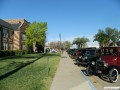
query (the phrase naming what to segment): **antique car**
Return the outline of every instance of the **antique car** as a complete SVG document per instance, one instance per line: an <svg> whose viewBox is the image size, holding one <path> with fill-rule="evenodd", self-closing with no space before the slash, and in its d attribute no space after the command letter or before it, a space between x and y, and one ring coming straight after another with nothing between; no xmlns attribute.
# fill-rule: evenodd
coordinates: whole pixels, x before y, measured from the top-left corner
<svg viewBox="0 0 120 90"><path fill-rule="evenodd" d="M96 56L98 49L94 48L83 48L85 49L81 49L81 54L77 56L79 57L76 58L76 64L78 65L85 64L83 65L88 65L92 60L96 60L97 58L97 54Z"/></svg>
<svg viewBox="0 0 120 90"><path fill-rule="evenodd" d="M80 51L79 49L70 49L68 52L69 56L73 59L74 59L78 56L76 55L79 55Z"/></svg>
<svg viewBox="0 0 120 90"><path fill-rule="evenodd" d="M101 55L98 60L91 62L91 65L90 63L86 70L87 75L90 75L94 73L98 74L99 76L108 75L108 77L109 81L113 83L116 82L117 82L118 78L118 74L120 73L120 47L105 47L101 48Z"/></svg>

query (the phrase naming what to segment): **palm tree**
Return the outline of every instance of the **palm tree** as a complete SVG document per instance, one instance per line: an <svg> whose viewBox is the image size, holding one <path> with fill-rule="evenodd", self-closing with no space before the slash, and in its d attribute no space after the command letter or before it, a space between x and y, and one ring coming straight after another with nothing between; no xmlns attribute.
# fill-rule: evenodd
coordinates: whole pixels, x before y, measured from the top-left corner
<svg viewBox="0 0 120 90"><path fill-rule="evenodd" d="M105 41L107 41L106 35L104 31L100 29L99 29L98 33L94 35L94 41L98 41L100 47L103 47L105 45Z"/></svg>
<svg viewBox="0 0 120 90"><path fill-rule="evenodd" d="M113 46L115 46L116 45L120 38L120 31L116 30L118 29L113 29L113 36L111 37L112 43L113 41Z"/></svg>
<svg viewBox="0 0 120 90"><path fill-rule="evenodd" d="M63 47L66 49L70 48L71 44L72 45L70 41L64 41L63 43Z"/></svg>
<svg viewBox="0 0 120 90"><path fill-rule="evenodd" d="M76 44L78 48L80 48L81 42L81 38L79 36L77 39L76 37L73 41L73 44Z"/></svg>
<svg viewBox="0 0 120 90"><path fill-rule="evenodd" d="M89 39L84 37L81 38L82 44L81 43L82 47L81 45L82 48L85 47L87 42L89 42Z"/></svg>
<svg viewBox="0 0 120 90"><path fill-rule="evenodd" d="M95 34L94 39L94 41L98 41L100 47L109 46L110 46L112 42L113 44L111 45L115 46L115 44L119 41L120 37L120 31L116 30L118 29L113 29L109 27L108 27L104 30L106 31L99 29L99 30L97 34Z"/></svg>
<svg viewBox="0 0 120 90"><path fill-rule="evenodd" d="M73 44L76 44L79 50L79 48L81 48L85 47L86 43L89 42L89 39L84 37L80 38L79 36L77 39L76 37L73 41Z"/></svg>
<svg viewBox="0 0 120 90"><path fill-rule="evenodd" d="M107 39L108 47L110 43L114 41L115 37L114 36L114 30L111 28L107 27L105 30L106 35L107 37Z"/></svg>

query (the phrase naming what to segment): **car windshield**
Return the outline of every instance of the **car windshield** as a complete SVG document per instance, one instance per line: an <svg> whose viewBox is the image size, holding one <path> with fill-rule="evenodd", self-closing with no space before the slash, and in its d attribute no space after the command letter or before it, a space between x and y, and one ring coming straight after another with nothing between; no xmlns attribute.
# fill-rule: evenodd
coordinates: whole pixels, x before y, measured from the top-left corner
<svg viewBox="0 0 120 90"><path fill-rule="evenodd" d="M86 54L89 55L95 55L95 50L87 50Z"/></svg>
<svg viewBox="0 0 120 90"><path fill-rule="evenodd" d="M111 55L116 56L116 49L114 48L103 48L105 49L101 49L102 56L103 55Z"/></svg>

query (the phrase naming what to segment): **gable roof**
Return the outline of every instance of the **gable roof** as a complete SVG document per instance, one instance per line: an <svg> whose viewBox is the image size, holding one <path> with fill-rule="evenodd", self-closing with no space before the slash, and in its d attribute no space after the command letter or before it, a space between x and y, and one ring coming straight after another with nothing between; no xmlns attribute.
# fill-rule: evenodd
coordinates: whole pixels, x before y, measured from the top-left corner
<svg viewBox="0 0 120 90"><path fill-rule="evenodd" d="M5 21L1 19L0 20L0 25L1 25L10 29L13 29L12 25Z"/></svg>
<svg viewBox="0 0 120 90"><path fill-rule="evenodd" d="M3 20L11 24L12 28L15 30L19 30L19 29L22 25L24 23L25 19L11 19L7 20Z"/></svg>

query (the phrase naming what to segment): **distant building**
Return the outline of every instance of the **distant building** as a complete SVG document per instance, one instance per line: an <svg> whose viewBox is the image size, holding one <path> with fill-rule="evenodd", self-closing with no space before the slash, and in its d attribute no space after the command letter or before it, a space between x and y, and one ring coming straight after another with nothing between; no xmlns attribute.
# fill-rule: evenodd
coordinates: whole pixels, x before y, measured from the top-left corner
<svg viewBox="0 0 120 90"><path fill-rule="evenodd" d="M24 50L25 48L25 30L28 26L30 23L24 19L17 19L3 20L0 19L0 47L1 45L0 50Z"/></svg>

